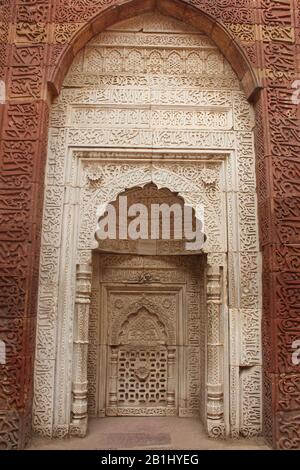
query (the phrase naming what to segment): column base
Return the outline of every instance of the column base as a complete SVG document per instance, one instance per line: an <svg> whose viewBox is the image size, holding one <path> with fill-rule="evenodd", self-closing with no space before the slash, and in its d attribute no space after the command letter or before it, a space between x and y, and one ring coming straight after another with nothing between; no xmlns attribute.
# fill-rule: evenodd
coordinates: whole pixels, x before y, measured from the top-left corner
<svg viewBox="0 0 300 470"><path fill-rule="evenodd" d="M84 418L79 420L77 419L72 421L72 422L70 425L70 436L73 437L79 437L83 438L86 437L87 433L88 420L88 416Z"/></svg>
<svg viewBox="0 0 300 470"><path fill-rule="evenodd" d="M221 420L214 420L208 419L207 422L207 429L208 435L210 438L219 439L225 439L226 437L225 423Z"/></svg>

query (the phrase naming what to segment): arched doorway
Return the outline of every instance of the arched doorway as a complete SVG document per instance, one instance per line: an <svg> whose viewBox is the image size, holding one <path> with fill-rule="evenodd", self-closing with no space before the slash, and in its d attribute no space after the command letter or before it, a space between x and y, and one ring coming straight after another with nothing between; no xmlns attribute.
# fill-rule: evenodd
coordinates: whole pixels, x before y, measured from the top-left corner
<svg viewBox="0 0 300 470"><path fill-rule="evenodd" d="M88 375L89 388L88 399L88 415L93 416L158 416L205 417L206 397L205 389L206 379L205 339L206 335L206 257L201 250L187 250L183 234L186 223L183 216L184 200L167 189L159 189L152 182L142 188L133 188L120 194L113 205L118 223L117 237L100 240L96 231L99 246L93 257L91 306L90 313ZM125 197L127 207L141 211L137 222L138 230L144 237L139 239L120 239L120 232L133 223L132 216L126 215L126 220L120 220L120 214ZM155 234L151 210L154 206L162 209ZM170 219L166 225L168 212L170 207ZM196 226L195 213L191 225Z"/></svg>
<svg viewBox="0 0 300 470"><path fill-rule="evenodd" d="M60 96L52 106L42 246L35 382L34 426L36 431L51 436L84 435L86 431L88 386L86 361L89 347L87 324L90 317L90 305L92 250L99 248L95 236L97 219L103 207L127 188L153 183L181 195L185 202L196 209L200 202L204 207L206 242L204 252L207 257L206 304L208 322L205 350L205 424L211 436L259 435L261 427L260 293L259 289L260 257L258 246L252 110L232 69L217 48L206 36L175 20L156 13L148 13L118 24L93 39L77 56L66 79ZM46 380L48 393L43 393Z"/></svg>

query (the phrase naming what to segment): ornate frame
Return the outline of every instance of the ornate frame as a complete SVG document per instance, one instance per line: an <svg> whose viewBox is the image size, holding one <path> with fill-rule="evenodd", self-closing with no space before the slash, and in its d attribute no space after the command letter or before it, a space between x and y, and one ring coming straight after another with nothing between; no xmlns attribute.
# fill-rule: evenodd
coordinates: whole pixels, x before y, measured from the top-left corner
<svg viewBox="0 0 300 470"><path fill-rule="evenodd" d="M65 213L61 231L54 234L58 241L61 236L64 245L55 251L58 257L60 249L65 257L61 262L60 273L55 274L66 279L55 286L41 275L40 288L40 320L38 324L36 376L36 391L34 418L35 430L42 434L59 437L69 434L85 436L87 424L87 376L88 326L91 284L91 254L97 245L91 235L96 231L98 206L113 200L129 185L133 187L153 182L159 187L166 187L170 190L179 192L186 202L196 207L199 201L203 202L209 221L206 225L213 228L212 232L218 235L207 243L204 251L208 256L207 283L208 334L207 343L207 428L211 437L223 437L230 432L231 436L260 434L261 428L257 422L251 426L247 423L243 430L239 427L238 409L236 403L239 399L239 381L240 359L238 355L239 334L249 333L248 317L238 318L240 314L237 309L228 309L225 289L228 269L228 281L230 285L231 297L237 294L236 278L239 274L231 260L235 255L229 251L227 260L226 252L227 240L227 224L220 224L226 213L224 204L223 213L218 211L222 205L220 201L227 198L226 187L221 191L225 168L233 154L212 156L192 153L194 174L191 179L182 176L178 162L166 163L157 156L157 162L153 162L153 155L147 164L137 150L138 159L120 163L120 153L108 151L73 150L69 156L73 163L69 167L69 177L68 200L63 207ZM54 360L52 371L41 367L42 363L39 359L43 353L45 331L49 332L49 322L53 323L51 332L58 331L57 347L56 386L52 393L55 400L54 423L50 404L46 408L43 400L52 398L48 395L39 397L40 377L48 378L51 383L54 378ZM260 383L259 365L251 365L260 358L259 338L253 338L253 330L250 338L242 337L242 357L247 368L247 380ZM62 299L57 325L49 315L47 325L42 321L45 306L49 307L50 295L52 300L56 298ZM207 167L215 167L216 183L204 193ZM46 243L42 250L41 271L48 270L47 256L52 255ZM259 316L250 318L255 334L259 334ZM90 200L89 204L82 203L80 218L78 212L78 204L74 204L75 196L79 201ZM72 225L78 218L82 222L74 238ZM41 406L44 417L49 421L48 427L39 424ZM96 166L93 181L88 176L92 165ZM260 406L260 384L254 395ZM72 338L70 325L75 325L72 347L68 338ZM45 226L48 227L47 216L52 220L51 212L45 211ZM239 331L239 320L245 322L246 330ZM230 379L230 386L224 403L224 387L229 386ZM72 286L72 280L76 274L76 293ZM136 169L140 164L140 171L131 171L130 164ZM214 206L211 191L217 195ZM230 376L225 376L228 365L230 369ZM227 324L228 320L230 332L227 338ZM229 364L226 357L230 347ZM108 166L112 178L108 180ZM123 181L123 185L116 184L116 180ZM232 235L240 230L232 228ZM76 258L76 263L65 262ZM70 376L71 366L73 371L73 380ZM76 305L75 312L69 306ZM66 389L70 398L66 401ZM229 431L229 415L232 425ZM185 188L190 188L190 193L186 193ZM197 190L195 179L200 185ZM101 183L105 174L105 184ZM185 152L185 165L188 157ZM177 178L175 169L180 172ZM90 216L95 213L94 221ZM229 242L233 247L234 239ZM73 397L71 401L71 384ZM236 218L232 222L239 223ZM66 407L69 412L64 414ZM73 418L70 423L71 411Z"/></svg>
<svg viewBox="0 0 300 470"><path fill-rule="evenodd" d="M0 37L3 45L1 59L1 79L6 82L6 102L2 104L3 112L1 131L1 164L3 207L6 222L1 236L2 249L1 286L2 299L0 329L11 355L3 373L7 378L2 384L2 405L0 413L0 443L4 448L13 449L24 447L31 436L33 367L35 354L33 341L37 320L36 315L45 164L48 130L49 104L54 96L59 95L65 75L76 54L94 35L120 20L157 8L164 13L177 18L203 31L211 37L232 65L249 100L255 102L256 120L255 134L260 236L264 267L263 277L264 305L263 325L264 419L264 435L272 446L284 449L299 448L299 367L291 363L291 341L299 337L299 304L296 299L299 288L299 228L294 225L295 214L299 217L298 159L299 153L299 106L291 99L294 91L291 87L300 66L299 57L300 36L296 27L300 11L300 1L262 0L255 4L246 0L225 1L197 0L85 0L76 3L62 0L33 0L29 2L3 0L0 5L2 24ZM48 380L39 369L40 384L48 394ZM53 428L42 415L36 426ZM51 317L56 317L50 296L48 299L48 312ZM53 354L42 357L39 351L39 360L52 360ZM47 257L48 267L52 270L53 258ZM41 367L47 376L48 365L41 362ZM242 379L249 389L247 374ZM56 261L57 246L52 246ZM252 329L242 322L248 332ZM248 265L244 259L242 266Z"/></svg>
<svg viewBox="0 0 300 470"><path fill-rule="evenodd" d="M110 130L68 127L65 120L84 96L89 102L94 98L88 93L65 89L52 110L47 173L47 182L44 212L40 273L39 306L35 379L34 424L35 431L48 436L62 437L68 434L85 435L87 420L86 407L87 383L86 372L88 317L92 250L97 248L94 237L100 210L128 187L142 186L151 182L177 193L194 209L200 203L204 205L206 226L209 237L204 250L208 257L208 290L209 332L207 357L210 374L208 381L207 428L210 436L224 436L255 435L261 433L261 364L260 333L261 304L259 287L260 267L254 170L253 115L244 95L238 89L237 79L231 78L233 85L234 131L205 130L189 132L185 138L186 144L175 150L168 141L170 133L160 132L159 136L164 151L147 149L148 137L141 132L121 132L121 140ZM111 141L125 148L108 148ZM200 139L205 151L196 150ZM224 286L229 283L229 297ZM73 287L77 271L77 287ZM226 400L223 405L225 387Z"/></svg>

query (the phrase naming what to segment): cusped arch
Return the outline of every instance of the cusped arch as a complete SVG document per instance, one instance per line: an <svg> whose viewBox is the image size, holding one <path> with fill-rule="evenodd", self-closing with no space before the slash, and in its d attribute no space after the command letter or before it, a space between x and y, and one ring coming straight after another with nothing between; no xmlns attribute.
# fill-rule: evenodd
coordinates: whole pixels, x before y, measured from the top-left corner
<svg viewBox="0 0 300 470"><path fill-rule="evenodd" d="M140 311L143 310L147 311L152 318L156 318L161 324L161 331L163 331L167 338L167 342L171 345L175 344L176 333L175 330L175 326L170 320L161 307L156 303L151 300L146 296L142 296L139 299L131 303L126 307L122 313L122 315L118 315L112 326L111 330L112 334L111 339L111 344L118 345L120 337L119 336L122 329L128 322L130 318L137 316Z"/></svg>
<svg viewBox="0 0 300 470"><path fill-rule="evenodd" d="M129 189L136 187L142 188L151 183L155 184L158 189L167 189L176 194L184 201L185 205L191 207L195 212L195 216L204 223L204 214L206 209L212 210L212 201L195 182L191 174L189 179L185 174L179 175L174 171L161 166L156 169L149 166L138 171L130 168L124 171L113 173L111 178L106 180L104 185L91 197L82 217L80 233L80 239L87 240L87 230L92 237L90 250L98 248L97 233L99 220L103 215L107 209L107 205L116 201L119 195ZM217 210L212 218L217 223L221 220ZM91 214L95 214L96 219L92 220ZM212 184L217 183L212 180Z"/></svg>
<svg viewBox="0 0 300 470"><path fill-rule="evenodd" d="M165 326L156 314L152 314L147 308L144 307L129 315L123 323L119 332L119 343L123 345L147 345L155 343L157 345L165 345L167 341L167 335Z"/></svg>
<svg viewBox="0 0 300 470"><path fill-rule="evenodd" d="M95 36L114 24L138 15L156 10L163 14L181 21L205 33L218 47L232 67L240 81L248 100L252 101L260 88L259 80L244 50L235 39L230 31L216 19L221 13L222 6L215 5L215 11L220 10L220 14L214 17L205 10L205 6L197 5L192 5L187 0L107 0L95 5L95 14L84 22L79 24L70 40L63 49L54 66L50 71L48 79L49 90L52 96L58 96L62 87L64 79L77 53Z"/></svg>

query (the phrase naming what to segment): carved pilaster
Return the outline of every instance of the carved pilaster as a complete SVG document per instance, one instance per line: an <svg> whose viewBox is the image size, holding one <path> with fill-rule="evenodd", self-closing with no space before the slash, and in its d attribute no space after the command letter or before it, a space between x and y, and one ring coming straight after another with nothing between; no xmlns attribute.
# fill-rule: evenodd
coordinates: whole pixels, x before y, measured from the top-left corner
<svg viewBox="0 0 300 470"><path fill-rule="evenodd" d="M174 408L175 406L175 395L176 379L175 374L176 352L176 348L168 348L168 385L167 400L167 404L168 408Z"/></svg>
<svg viewBox="0 0 300 470"><path fill-rule="evenodd" d="M73 378L72 389L73 398L72 403L72 418L70 434L82 437L86 436L88 415L87 414L87 394L88 390L87 371L88 346L89 314L91 298L91 275L92 273L90 265L77 265L76 284L75 318L74 333L74 342L73 346L74 350Z"/></svg>
<svg viewBox="0 0 300 470"><path fill-rule="evenodd" d="M221 269L218 265L208 266L207 275L207 428L209 436L215 438L220 438L225 437L224 409L223 390L223 362L224 346L222 337L221 324Z"/></svg>
<svg viewBox="0 0 300 470"><path fill-rule="evenodd" d="M111 347L110 371L109 392L109 405L106 411L108 416L117 416L117 410L118 400L117 396L118 378L118 347Z"/></svg>

